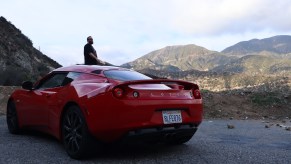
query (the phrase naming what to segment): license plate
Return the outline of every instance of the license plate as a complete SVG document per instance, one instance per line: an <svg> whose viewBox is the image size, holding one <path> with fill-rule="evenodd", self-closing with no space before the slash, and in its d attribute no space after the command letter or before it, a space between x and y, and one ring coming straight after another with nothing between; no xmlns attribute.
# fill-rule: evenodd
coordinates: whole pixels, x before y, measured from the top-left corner
<svg viewBox="0 0 291 164"><path fill-rule="evenodd" d="M175 111L162 111L163 123L166 124L181 123L182 123L182 118L181 111L179 110Z"/></svg>

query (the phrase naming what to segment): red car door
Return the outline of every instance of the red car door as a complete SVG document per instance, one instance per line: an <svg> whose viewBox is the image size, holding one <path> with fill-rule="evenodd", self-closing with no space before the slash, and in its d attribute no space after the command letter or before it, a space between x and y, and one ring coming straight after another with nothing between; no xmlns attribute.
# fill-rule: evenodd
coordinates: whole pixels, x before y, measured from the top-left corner
<svg viewBox="0 0 291 164"><path fill-rule="evenodd" d="M59 122L58 122L60 110L64 101L65 95L67 94L65 88L63 87L59 87L57 88L53 88L48 90L47 93L47 106L48 124L48 128L53 129L57 128L59 126Z"/></svg>
<svg viewBox="0 0 291 164"><path fill-rule="evenodd" d="M47 110L47 95L45 91L35 90L27 92L26 93L24 96L23 94L19 103L19 111L22 116L22 122L24 126L46 126L48 121Z"/></svg>
<svg viewBox="0 0 291 164"><path fill-rule="evenodd" d="M62 83L65 78L67 74L68 73L55 73L46 77L42 80L40 82L32 91L28 91L20 97L19 108L20 113L22 116L23 125L34 126L38 127L43 127L49 128L49 112L51 108L52 103L51 99L55 96L62 87Z"/></svg>

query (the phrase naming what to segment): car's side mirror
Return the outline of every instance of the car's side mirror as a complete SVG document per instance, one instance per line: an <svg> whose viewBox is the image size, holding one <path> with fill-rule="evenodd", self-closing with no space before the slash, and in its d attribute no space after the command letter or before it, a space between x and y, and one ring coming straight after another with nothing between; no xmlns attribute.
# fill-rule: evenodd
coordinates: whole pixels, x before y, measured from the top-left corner
<svg viewBox="0 0 291 164"><path fill-rule="evenodd" d="M32 90L33 86L33 83L29 81L26 81L22 83L22 88L26 90Z"/></svg>

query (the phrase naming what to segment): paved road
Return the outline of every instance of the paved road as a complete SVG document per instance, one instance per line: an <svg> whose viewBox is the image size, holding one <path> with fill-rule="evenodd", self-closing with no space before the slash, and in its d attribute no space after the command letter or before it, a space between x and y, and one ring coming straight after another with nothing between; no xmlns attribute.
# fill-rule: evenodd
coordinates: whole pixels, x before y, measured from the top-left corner
<svg viewBox="0 0 291 164"><path fill-rule="evenodd" d="M291 131L287 131L274 125L270 128L265 128L265 124L260 121L249 120L245 121L231 120L205 120L200 127L196 134L187 144L175 146L161 145L142 145L120 146L116 145L106 149L102 152L82 161L77 161L69 158L65 152L61 144L55 139L43 134L35 133L28 133L20 135L12 135L8 133L5 117L0 116L0 163L6 164L15 163L23 164L28 163L117 163L207 163L259 163L291 163ZM229 129L225 126L230 123L236 127L233 129Z"/></svg>

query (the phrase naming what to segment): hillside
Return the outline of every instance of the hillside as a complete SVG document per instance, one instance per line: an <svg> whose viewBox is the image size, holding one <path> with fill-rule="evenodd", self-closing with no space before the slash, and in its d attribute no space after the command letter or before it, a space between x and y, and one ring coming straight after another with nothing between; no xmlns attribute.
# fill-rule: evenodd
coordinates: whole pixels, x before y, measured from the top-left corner
<svg viewBox="0 0 291 164"><path fill-rule="evenodd" d="M60 67L61 65L56 62L45 55L33 47L33 43L28 37L21 33L21 31L3 17L0 17L0 74L1 78L0 81L0 85L20 85L22 81L27 80L34 80L43 75L47 73L53 69Z"/></svg>
<svg viewBox="0 0 291 164"><path fill-rule="evenodd" d="M201 71L206 71L234 60L237 57L229 57L215 51L210 51L205 48L191 44L190 45L176 46L168 46L164 48L151 52L132 62L121 65L123 67L132 68L136 70L140 70L144 69L149 68L157 70L167 70L172 72L179 71L191 70L193 69Z"/></svg>

